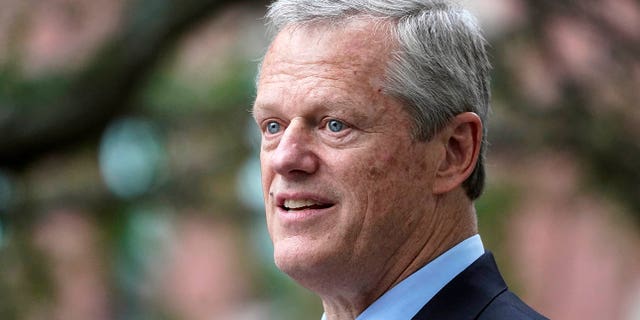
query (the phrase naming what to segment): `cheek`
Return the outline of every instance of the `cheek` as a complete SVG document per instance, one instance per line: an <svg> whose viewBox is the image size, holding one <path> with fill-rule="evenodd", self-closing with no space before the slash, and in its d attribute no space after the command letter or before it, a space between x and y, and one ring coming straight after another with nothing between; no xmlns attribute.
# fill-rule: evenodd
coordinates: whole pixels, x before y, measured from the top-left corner
<svg viewBox="0 0 640 320"><path fill-rule="evenodd" d="M371 185L380 183L383 178L389 174L390 163L395 162L395 158L391 156L377 157L370 157L362 157L356 161L345 161L341 169L345 184L349 188L353 190L365 190L370 189Z"/></svg>
<svg viewBox="0 0 640 320"><path fill-rule="evenodd" d="M263 188L266 188L271 178L270 178L273 174L270 169L269 159L267 155L266 156L264 152L261 152L260 157L260 167L261 179Z"/></svg>
<svg viewBox="0 0 640 320"><path fill-rule="evenodd" d="M398 184L408 178L403 169L399 169L400 163L397 155L388 151L384 153L377 152L375 157L370 157L363 159L355 166L345 167L345 174L347 191L351 193L351 197L356 199L357 205L372 208L376 208L376 211L385 211L390 199L398 189L403 187Z"/></svg>
<svg viewBox="0 0 640 320"><path fill-rule="evenodd" d="M416 172L415 167L418 166L425 168L426 164L423 163L417 164L413 158L406 156L410 154L409 150L401 150L396 149L392 150L386 150L378 153L377 157L372 158L367 161L365 166L367 179L381 182L387 179L396 180L402 180L411 179L413 174Z"/></svg>
<svg viewBox="0 0 640 320"><path fill-rule="evenodd" d="M389 173L389 169L394 167L397 163L397 159L393 153L379 153L380 157L369 159L366 164L367 171L367 175L366 175L369 180L378 180L384 176L384 175Z"/></svg>
<svg viewBox="0 0 640 320"><path fill-rule="evenodd" d="M378 157L372 157L364 163L362 172L354 173L353 179L359 184L358 188L368 196L374 206L380 208L390 206L406 206L412 203L416 204L423 199L430 187L433 173L432 166L428 159L419 157L419 153L410 150L410 145L403 148L396 148L378 153Z"/></svg>

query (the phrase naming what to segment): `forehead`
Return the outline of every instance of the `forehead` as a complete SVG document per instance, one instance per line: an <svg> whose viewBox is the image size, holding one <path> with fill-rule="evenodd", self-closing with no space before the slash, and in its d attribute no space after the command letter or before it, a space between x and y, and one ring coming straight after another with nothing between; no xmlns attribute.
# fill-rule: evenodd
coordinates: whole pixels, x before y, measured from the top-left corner
<svg viewBox="0 0 640 320"><path fill-rule="evenodd" d="M264 58L258 81L258 94L256 104L284 90L290 95L297 90L310 90L313 83L313 92L302 92L309 97L329 90L334 94L342 92L343 99L348 99L350 90L354 87L382 87L385 71L393 47L383 31L384 27L381 23L363 20L355 20L338 26L314 25L287 27L276 36Z"/></svg>
<svg viewBox="0 0 640 320"><path fill-rule="evenodd" d="M388 24L374 20L369 20L362 18L355 18L349 21L335 24L321 23L315 23L307 25L295 25L286 27L275 37L265 58L265 63L271 58L291 54L301 59L308 59L319 58L348 66L354 63L379 63L387 60L391 43L388 39Z"/></svg>

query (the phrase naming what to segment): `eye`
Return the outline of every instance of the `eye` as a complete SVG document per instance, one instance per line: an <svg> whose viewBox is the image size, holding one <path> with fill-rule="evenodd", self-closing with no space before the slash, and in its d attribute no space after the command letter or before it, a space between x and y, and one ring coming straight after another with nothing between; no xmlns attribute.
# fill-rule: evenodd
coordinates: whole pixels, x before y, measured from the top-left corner
<svg viewBox="0 0 640 320"><path fill-rule="evenodd" d="M281 126L278 122L274 121L269 121L266 126L266 131L270 134L275 134L279 132L281 128Z"/></svg>
<svg viewBox="0 0 640 320"><path fill-rule="evenodd" d="M345 124L342 122L338 120L331 120L327 122L327 128L332 132L336 132L336 133L341 131L345 128Z"/></svg>

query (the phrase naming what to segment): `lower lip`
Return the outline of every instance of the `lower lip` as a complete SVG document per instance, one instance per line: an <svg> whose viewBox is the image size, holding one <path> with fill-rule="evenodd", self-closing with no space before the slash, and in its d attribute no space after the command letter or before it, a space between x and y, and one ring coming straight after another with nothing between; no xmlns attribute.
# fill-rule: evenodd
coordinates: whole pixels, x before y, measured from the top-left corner
<svg viewBox="0 0 640 320"><path fill-rule="evenodd" d="M329 214L336 206L335 205L328 208L318 209L292 210L286 210L280 207L279 206L277 210L279 218L283 224L297 224L312 220L325 215Z"/></svg>

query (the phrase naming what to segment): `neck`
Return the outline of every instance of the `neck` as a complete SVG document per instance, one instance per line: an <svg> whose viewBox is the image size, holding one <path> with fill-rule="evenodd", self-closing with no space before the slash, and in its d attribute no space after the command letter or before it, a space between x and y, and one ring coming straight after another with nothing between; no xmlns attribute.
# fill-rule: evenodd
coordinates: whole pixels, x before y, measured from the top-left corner
<svg viewBox="0 0 640 320"><path fill-rule="evenodd" d="M460 242L478 233L475 209L471 201L462 201L457 197L447 195L440 198L431 214L426 214L420 225L425 227L415 229L407 238L404 245L400 247L385 265L371 266L367 271L373 275L369 286L361 286L355 290L334 295L321 295L327 320L333 320L354 319L376 300L386 292L418 270ZM377 274L370 271L376 270Z"/></svg>

